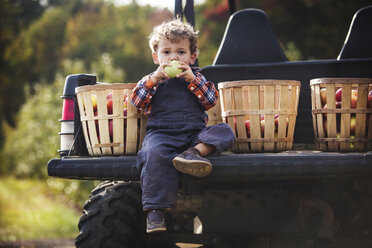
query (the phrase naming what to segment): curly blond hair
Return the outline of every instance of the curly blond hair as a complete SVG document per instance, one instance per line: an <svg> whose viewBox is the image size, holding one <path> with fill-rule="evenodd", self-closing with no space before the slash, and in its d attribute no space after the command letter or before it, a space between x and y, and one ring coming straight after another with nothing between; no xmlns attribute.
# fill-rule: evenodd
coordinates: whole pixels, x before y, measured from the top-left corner
<svg viewBox="0 0 372 248"><path fill-rule="evenodd" d="M193 26L188 23L183 23L181 19L177 18L170 21L164 22L159 25L154 27L153 31L149 37L149 44L152 52L156 52L159 44L159 42L162 38L166 38L173 43L176 43L183 39L188 39L190 42L190 49L191 53L198 53L197 40L198 35L198 31L194 30Z"/></svg>

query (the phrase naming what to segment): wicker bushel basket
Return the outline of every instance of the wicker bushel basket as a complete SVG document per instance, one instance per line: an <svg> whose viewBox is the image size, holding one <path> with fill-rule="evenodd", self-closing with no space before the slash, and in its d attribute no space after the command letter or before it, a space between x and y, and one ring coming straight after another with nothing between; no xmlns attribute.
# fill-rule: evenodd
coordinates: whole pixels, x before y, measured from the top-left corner
<svg viewBox="0 0 372 248"><path fill-rule="evenodd" d="M323 151L352 152L372 151L372 78L319 78L310 80L312 103L312 111L315 140L317 148Z"/></svg>
<svg viewBox="0 0 372 248"><path fill-rule="evenodd" d="M293 138L298 106L300 87L301 83L299 81L285 80L244 80L218 83L218 87L220 92L221 108L223 121L231 127L237 138L236 143L232 149L235 152L277 152L292 149Z"/></svg>
<svg viewBox="0 0 372 248"><path fill-rule="evenodd" d="M77 87L76 92L82 125L82 127L88 151L91 156L116 155L135 155L140 148L146 131L147 118L137 110L138 109L128 102L128 98L136 84L121 84L101 84Z"/></svg>

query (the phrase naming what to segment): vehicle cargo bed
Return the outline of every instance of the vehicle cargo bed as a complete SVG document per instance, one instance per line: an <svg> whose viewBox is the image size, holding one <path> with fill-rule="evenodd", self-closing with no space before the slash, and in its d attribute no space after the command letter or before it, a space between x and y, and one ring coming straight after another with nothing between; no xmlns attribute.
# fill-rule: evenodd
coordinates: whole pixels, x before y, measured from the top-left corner
<svg viewBox="0 0 372 248"><path fill-rule="evenodd" d="M209 157L214 167L213 174L209 177L196 180L210 181L243 180L243 181L274 177L276 178L321 177L332 177L343 176L341 177L372 175L372 152L362 153L344 153L330 152L308 151L296 151L292 151L277 153L263 153L241 154L224 153L220 156L214 157ZM136 166L136 156L118 156L114 157L69 157L51 160L48 165L48 173L50 176L74 179L122 180L139 180L139 175ZM194 180L196 179L188 176L183 176L181 180Z"/></svg>

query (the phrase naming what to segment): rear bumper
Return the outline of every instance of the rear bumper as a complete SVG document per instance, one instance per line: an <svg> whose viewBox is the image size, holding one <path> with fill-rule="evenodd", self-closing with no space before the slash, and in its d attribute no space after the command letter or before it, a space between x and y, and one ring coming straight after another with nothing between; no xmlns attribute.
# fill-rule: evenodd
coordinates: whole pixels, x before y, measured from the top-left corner
<svg viewBox="0 0 372 248"><path fill-rule="evenodd" d="M214 157L209 157L214 167L212 175L205 178L196 178L182 174L182 180L215 181L245 181L275 178L277 179L284 178L340 177L361 176L372 175L372 152L362 153L338 153L311 151L289 151L291 152L273 153L245 154L235 154L225 153L220 156ZM136 156L119 156L115 157L66 157L59 159L53 159L48 162L48 176L72 179L97 180L115 180L138 181L139 175L136 165Z"/></svg>

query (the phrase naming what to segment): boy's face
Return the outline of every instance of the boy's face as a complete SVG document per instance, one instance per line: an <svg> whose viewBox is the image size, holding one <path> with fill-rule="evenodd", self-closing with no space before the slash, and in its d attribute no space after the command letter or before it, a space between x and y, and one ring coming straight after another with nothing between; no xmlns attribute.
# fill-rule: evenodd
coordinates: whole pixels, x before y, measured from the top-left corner
<svg viewBox="0 0 372 248"><path fill-rule="evenodd" d="M178 42L177 43L173 43L169 40L166 38L161 38L158 45L157 51L152 53L154 63L159 65L163 63L168 63L173 60L177 60L178 61L183 62L188 65L192 65L195 61L197 57L196 53L192 54L191 55L190 46L190 41L187 39L182 39Z"/></svg>

